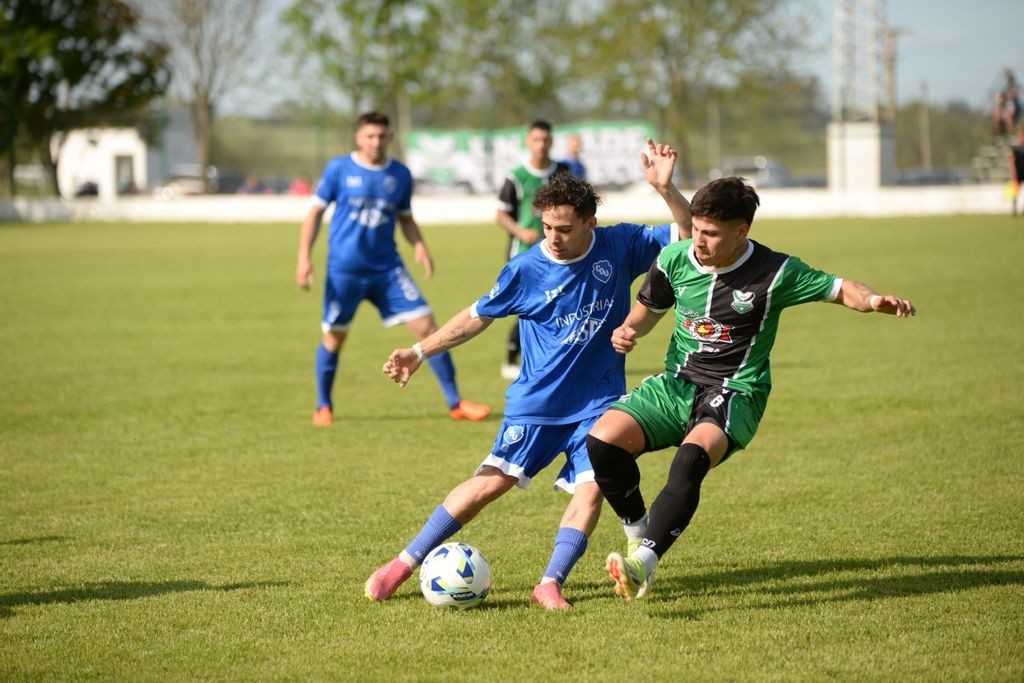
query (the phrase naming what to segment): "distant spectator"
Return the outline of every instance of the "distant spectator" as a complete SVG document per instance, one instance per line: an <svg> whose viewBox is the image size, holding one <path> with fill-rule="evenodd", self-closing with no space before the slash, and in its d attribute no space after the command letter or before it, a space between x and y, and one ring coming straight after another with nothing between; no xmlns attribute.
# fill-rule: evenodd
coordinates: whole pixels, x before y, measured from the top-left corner
<svg viewBox="0 0 1024 683"><path fill-rule="evenodd" d="M580 159L581 145L581 137L577 134L572 134L567 141L567 147L568 155L562 162L566 164L573 175L582 180L586 180L586 168Z"/></svg>
<svg viewBox="0 0 1024 683"><path fill-rule="evenodd" d="M1020 89L1011 70L1007 69L1005 73L1005 81L1003 86L997 94L993 114L993 134L997 136L1011 135L1019 122L1021 117Z"/></svg>
<svg viewBox="0 0 1024 683"><path fill-rule="evenodd" d="M1020 189L1020 185L1024 177L1024 125L1017 130L1015 142L1011 147L1010 164L1011 177L1009 191L1011 206L1011 211L1013 215L1017 215L1017 205L1021 194Z"/></svg>
<svg viewBox="0 0 1024 683"><path fill-rule="evenodd" d="M83 197L98 196L99 192L98 184L95 181L89 180L80 184L76 189L74 195L76 197Z"/></svg>
<svg viewBox="0 0 1024 683"><path fill-rule="evenodd" d="M237 194L249 194L251 195L266 194L268 190L257 174L248 174L243 183L237 190Z"/></svg>
<svg viewBox="0 0 1024 683"><path fill-rule="evenodd" d="M293 179L290 184L288 190L291 195L305 196L311 194L313 189L310 181L307 176L300 174Z"/></svg>

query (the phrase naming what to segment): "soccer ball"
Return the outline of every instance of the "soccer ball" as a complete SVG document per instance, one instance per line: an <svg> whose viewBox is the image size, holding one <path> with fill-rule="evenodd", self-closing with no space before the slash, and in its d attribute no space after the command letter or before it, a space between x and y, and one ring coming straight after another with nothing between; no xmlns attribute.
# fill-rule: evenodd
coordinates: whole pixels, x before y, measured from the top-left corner
<svg viewBox="0 0 1024 683"><path fill-rule="evenodd" d="M423 595L430 604L437 607L473 608L479 605L488 594L492 581L492 573L489 565L479 550L467 544L456 542L450 542L437 547L425 558L420 570L420 585Z"/></svg>

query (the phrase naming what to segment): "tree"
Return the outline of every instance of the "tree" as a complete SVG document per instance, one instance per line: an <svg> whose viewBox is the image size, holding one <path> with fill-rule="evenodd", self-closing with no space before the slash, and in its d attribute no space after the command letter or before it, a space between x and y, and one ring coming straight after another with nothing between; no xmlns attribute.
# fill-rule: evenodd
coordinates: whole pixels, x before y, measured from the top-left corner
<svg viewBox="0 0 1024 683"><path fill-rule="evenodd" d="M142 15L146 34L155 37L159 36L169 44L169 65L173 76L172 91L186 102L190 110L200 169L209 165L212 132L217 109L227 95L255 77L252 66L264 52L266 45L259 39L257 28L263 13L264 0L134 0Z"/></svg>
<svg viewBox="0 0 1024 683"><path fill-rule="evenodd" d="M582 17L570 33L584 38L574 41L573 61L578 79L575 98L614 112L633 116L654 117L662 135L680 148L684 169L692 164L686 152L687 138L694 122L706 120L706 99L719 89L736 84L740 72L768 74L783 71L807 34L804 20L791 3L781 0L678 0L668 3L637 3L632 0L604 0L591 14ZM760 86L752 80L742 96L752 96Z"/></svg>
<svg viewBox="0 0 1024 683"><path fill-rule="evenodd" d="M138 15L122 0L7 0L0 10L0 113L0 144L6 156L11 194L14 195L15 136L23 137L46 167L53 189L57 193L56 164L53 141L62 133L73 129L135 119L143 107L165 90L168 78L164 65L167 49L157 41L143 41L136 33Z"/></svg>

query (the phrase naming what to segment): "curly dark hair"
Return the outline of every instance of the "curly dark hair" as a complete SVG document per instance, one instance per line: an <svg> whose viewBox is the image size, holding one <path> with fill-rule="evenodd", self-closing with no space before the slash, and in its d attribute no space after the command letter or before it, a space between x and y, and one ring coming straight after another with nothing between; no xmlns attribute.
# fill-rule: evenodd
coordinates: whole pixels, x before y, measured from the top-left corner
<svg viewBox="0 0 1024 683"><path fill-rule="evenodd" d="M693 196L690 207L692 216L720 220L745 219L748 225L752 223L760 202L759 197L755 190L744 182L744 178L733 176L713 180L698 190Z"/></svg>
<svg viewBox="0 0 1024 683"><path fill-rule="evenodd" d="M601 203L601 199L591 185L566 171L557 172L537 191L532 205L535 212L540 213L549 208L566 205L571 206L579 217L587 219L596 215L597 206Z"/></svg>

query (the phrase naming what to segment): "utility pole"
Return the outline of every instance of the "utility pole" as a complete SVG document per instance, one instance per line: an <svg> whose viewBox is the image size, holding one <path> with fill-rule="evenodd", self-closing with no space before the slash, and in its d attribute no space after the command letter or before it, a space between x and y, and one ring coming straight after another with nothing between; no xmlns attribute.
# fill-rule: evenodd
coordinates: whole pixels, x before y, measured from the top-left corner
<svg viewBox="0 0 1024 683"><path fill-rule="evenodd" d="M896 119L897 81L896 77L898 56L898 38L902 35L907 35L907 31L896 28L885 28L883 32L883 60L885 71L885 92L886 90L884 113L884 120L894 124Z"/></svg>
<svg viewBox="0 0 1024 683"><path fill-rule="evenodd" d="M928 91L927 82L921 81L921 98L919 110L919 129L921 153L921 165L924 170L930 171L932 167L932 155L929 125L929 114Z"/></svg>

